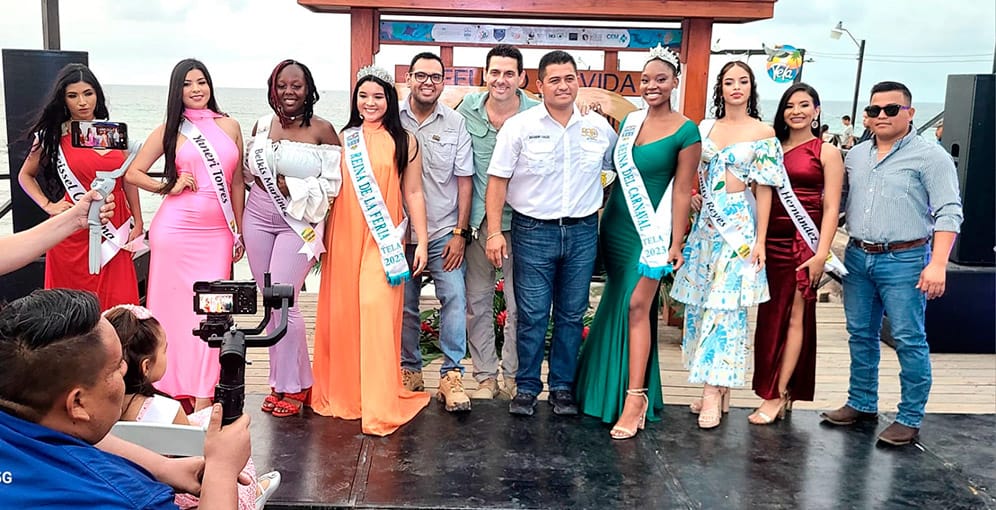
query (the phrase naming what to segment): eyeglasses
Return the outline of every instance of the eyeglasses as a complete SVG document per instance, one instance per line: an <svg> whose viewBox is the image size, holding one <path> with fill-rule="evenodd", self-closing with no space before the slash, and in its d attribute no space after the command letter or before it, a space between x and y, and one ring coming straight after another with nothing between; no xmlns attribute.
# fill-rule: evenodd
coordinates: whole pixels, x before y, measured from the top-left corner
<svg viewBox="0 0 996 510"><path fill-rule="evenodd" d="M409 75L413 77L416 82L420 83L424 83L427 79L436 84L441 84L444 79L444 75L436 73L434 74L430 74L423 72L416 72Z"/></svg>
<svg viewBox="0 0 996 510"><path fill-rule="evenodd" d="M909 110L911 107L897 104L889 104L885 106L870 105L865 108L864 111L868 116L873 118L878 117L881 112L884 111L888 117L895 117L902 110Z"/></svg>

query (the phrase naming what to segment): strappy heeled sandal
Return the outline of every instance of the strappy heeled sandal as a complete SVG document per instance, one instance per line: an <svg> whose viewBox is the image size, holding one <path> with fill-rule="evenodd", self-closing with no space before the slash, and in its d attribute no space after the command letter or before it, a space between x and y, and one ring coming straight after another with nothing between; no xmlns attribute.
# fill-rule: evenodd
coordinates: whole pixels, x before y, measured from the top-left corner
<svg viewBox="0 0 996 510"><path fill-rule="evenodd" d="M787 391L782 393L779 399L779 405L777 409L776 414L772 417L761 411L760 410L760 406L755 412L748 416L749 423L755 425L770 425L777 421L785 418L786 411L791 408L791 400Z"/></svg>
<svg viewBox="0 0 996 510"><path fill-rule="evenodd" d="M698 419L698 426L703 429L710 429L719 426L722 418L722 414L729 411L730 401L730 395L729 388L710 386L716 391L706 393L710 387L705 388L702 400L702 407Z"/></svg>
<svg viewBox="0 0 996 510"><path fill-rule="evenodd" d="M278 401L272 413L276 417L287 417L297 415L303 415L304 409L310 400L310 388L294 393L285 393L282 400Z"/></svg>
<svg viewBox="0 0 996 510"><path fill-rule="evenodd" d="M638 389L630 389L626 390L627 399L630 396L641 396L643 401L641 408L640 417L635 430L620 426L618 423L611 429L610 433L611 439L622 440L632 438L641 430L645 428L646 415L649 407L649 399L647 395L647 388L642 388Z"/></svg>
<svg viewBox="0 0 996 510"><path fill-rule="evenodd" d="M266 397L263 402L261 406L261 411L268 413L272 413L277 403L283 398L284 394L276 391L271 387L271 394Z"/></svg>

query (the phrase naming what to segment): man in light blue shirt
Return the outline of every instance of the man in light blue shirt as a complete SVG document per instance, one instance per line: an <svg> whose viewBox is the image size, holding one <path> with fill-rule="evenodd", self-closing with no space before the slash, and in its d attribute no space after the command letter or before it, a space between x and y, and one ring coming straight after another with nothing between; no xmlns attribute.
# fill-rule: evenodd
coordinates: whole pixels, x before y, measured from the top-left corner
<svg viewBox="0 0 996 510"><path fill-rule="evenodd" d="M493 322L493 306L497 271L485 254L487 227L485 213L485 199L488 182L487 172L494 150L498 131L509 118L538 104L519 88L524 79L523 58L519 50L509 45L498 45L487 53L484 79L487 90L466 95L456 110L464 117L471 137L474 163L474 189L470 218L473 238L466 250L467 271L466 276L468 341L478 388L472 398L491 399L497 396L509 400L516 394L515 376L518 364L515 333L517 310L514 294L513 260L510 255L503 263L503 290L506 306L501 362L503 385L498 384L499 360L497 354L495 329ZM506 205L502 213L501 228L506 241L510 245L511 208Z"/></svg>
<svg viewBox="0 0 996 510"><path fill-rule="evenodd" d="M943 295L949 254L963 219L957 172L950 157L941 147L918 136L911 126L914 113L909 89L899 82L880 82L873 87L870 104L865 110L873 138L854 147L844 160L850 189L846 200L847 228L850 239L844 262L849 274L843 278L843 295L851 358L848 400L842 408L822 414L824 420L837 425L850 425L858 421L877 420L879 336L884 313L888 315L900 365L901 399L896 420L879 435L879 441L894 445L908 444L916 440L931 386L931 369L924 323L926 301Z"/></svg>

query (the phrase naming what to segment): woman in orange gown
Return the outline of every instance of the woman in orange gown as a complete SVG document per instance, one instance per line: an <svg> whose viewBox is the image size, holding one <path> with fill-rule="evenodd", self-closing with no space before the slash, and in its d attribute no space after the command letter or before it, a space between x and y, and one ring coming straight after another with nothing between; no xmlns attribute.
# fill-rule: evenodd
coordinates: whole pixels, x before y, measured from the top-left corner
<svg viewBox="0 0 996 510"><path fill-rule="evenodd" d="M406 208L418 240L427 239L426 215L421 183L421 161L416 140L401 127L398 99L391 76L381 69L363 68L353 92L350 118L341 136L346 153L342 160L343 185L328 222L316 321L312 407L317 414L348 419L361 419L362 432L385 437L413 418L429 401L429 393L407 391L402 386L400 370L400 347L404 280L410 277L401 241L406 228L394 229L402 222ZM424 241L419 241L410 274L418 275L426 264L427 247ZM363 143L367 160L359 163L366 172L353 174L350 164L364 156ZM373 195L362 183L368 182L376 184ZM387 225L371 219L380 212ZM369 205L378 198L383 198L379 207ZM354 143L347 142L352 134ZM400 268L397 257L400 249Z"/></svg>

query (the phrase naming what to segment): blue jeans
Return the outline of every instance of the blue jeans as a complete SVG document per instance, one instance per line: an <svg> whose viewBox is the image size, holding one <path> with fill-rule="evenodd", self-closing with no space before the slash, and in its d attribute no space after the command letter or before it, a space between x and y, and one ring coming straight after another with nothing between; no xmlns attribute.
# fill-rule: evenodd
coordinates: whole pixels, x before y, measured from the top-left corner
<svg viewBox="0 0 996 510"><path fill-rule="evenodd" d="M901 400L898 406L897 423L919 429L931 386L931 368L924 324L926 301L925 294L915 288L921 272L929 261L930 244L920 247L878 254L869 254L854 246L847 246L844 263L849 274L843 278L843 297L851 360L847 406L856 410L870 413L877 412L878 396L878 369L880 358L880 332L884 313L888 315L891 331L900 365Z"/></svg>
<svg viewBox="0 0 996 510"><path fill-rule="evenodd" d="M551 391L573 389L579 350L582 338L583 318L589 304L589 287L594 265L597 246L597 216L593 215L575 224L563 226L541 222L516 213L512 221L512 252L516 262L514 266L514 294L518 308L517 341L519 364L516 380L519 393L538 395L543 387L540 377L546 336L552 303L554 327L550 353L548 386Z"/></svg>
<svg viewBox="0 0 996 510"><path fill-rule="evenodd" d="M448 234L428 243L428 261L426 269L431 273L436 295L440 302L440 344L444 357L440 375L444 375L451 370L464 371L460 361L466 356L466 325L465 262L457 269L450 271L444 271L442 253L453 234ZM423 364L419 347L419 341L421 322L419 318L419 306L422 278L421 274L405 283L405 291L402 333L401 367L411 371L421 371ZM406 253L410 264L414 255L414 245L406 245Z"/></svg>

